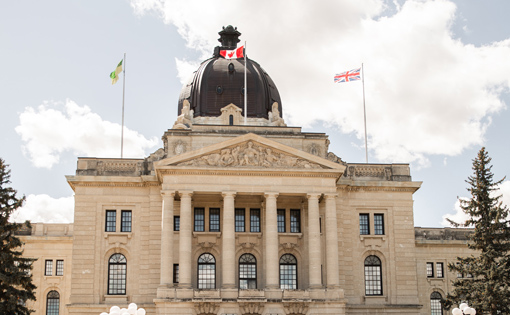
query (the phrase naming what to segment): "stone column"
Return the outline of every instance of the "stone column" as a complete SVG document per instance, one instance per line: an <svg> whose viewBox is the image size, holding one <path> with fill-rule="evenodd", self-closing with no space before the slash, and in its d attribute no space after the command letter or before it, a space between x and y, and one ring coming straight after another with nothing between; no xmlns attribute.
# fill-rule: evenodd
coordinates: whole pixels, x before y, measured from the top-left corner
<svg viewBox="0 0 510 315"><path fill-rule="evenodd" d="M173 282L173 220L174 192L162 191L162 221L161 244L161 266L160 285L165 286L170 286Z"/></svg>
<svg viewBox="0 0 510 315"><path fill-rule="evenodd" d="M222 288L228 289L236 287L235 280L236 261L235 252L235 203L234 205L235 192L222 192L223 200L223 213L222 236Z"/></svg>
<svg viewBox="0 0 510 315"><path fill-rule="evenodd" d="M313 193L307 194L308 202L308 237L309 259L309 288L322 288L321 277L321 247L320 236L319 213L319 200L320 194Z"/></svg>
<svg viewBox="0 0 510 315"><path fill-rule="evenodd" d="M179 244L179 288L191 288L191 262L192 240L192 208L191 204L193 192L191 191L180 191L179 194L181 199L180 208L180 221Z"/></svg>
<svg viewBox="0 0 510 315"><path fill-rule="evenodd" d="M278 193L265 193L266 202L265 213L265 227L264 231L265 239L265 262L266 284L266 288L279 288L279 257L278 253L279 243L277 225L277 202Z"/></svg>
<svg viewBox="0 0 510 315"><path fill-rule="evenodd" d="M339 286L339 276L338 253L338 228L337 224L336 201L336 194L325 194L326 218L326 232L327 272L327 288L335 288Z"/></svg>

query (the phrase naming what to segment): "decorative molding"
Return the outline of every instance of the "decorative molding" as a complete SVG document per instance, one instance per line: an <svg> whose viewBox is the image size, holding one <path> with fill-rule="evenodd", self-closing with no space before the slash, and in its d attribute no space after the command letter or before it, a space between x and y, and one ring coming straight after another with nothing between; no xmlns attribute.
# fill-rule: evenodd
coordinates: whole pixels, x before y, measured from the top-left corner
<svg viewBox="0 0 510 315"><path fill-rule="evenodd" d="M244 303L239 303L239 307L241 315L242 314L246 314L261 315L263 312L264 308L264 304L262 303L251 302L248 302Z"/></svg>
<svg viewBox="0 0 510 315"><path fill-rule="evenodd" d="M214 315L218 314L220 306L220 304L219 303L211 302L200 302L198 303L194 303L194 307L197 314L198 315Z"/></svg>
<svg viewBox="0 0 510 315"><path fill-rule="evenodd" d="M205 166L228 167L247 167L270 168L288 168L311 169L320 169L324 168L320 164L276 150L268 146L257 144L252 141L248 141L244 143L231 147L223 148L212 153L208 154L186 161L178 163L177 166Z"/></svg>
<svg viewBox="0 0 510 315"><path fill-rule="evenodd" d="M308 303L304 302L284 302L284 310L286 314L287 315L305 315L308 311Z"/></svg>
<svg viewBox="0 0 510 315"><path fill-rule="evenodd" d="M275 172L266 172L244 171L241 169L226 169L225 171L221 170L208 170L198 169L194 170L184 169L163 169L158 171L162 175L206 175L217 176L221 175L230 176L255 176L278 177L312 177L333 178L337 178L339 173L323 173L325 172L309 173L283 172L279 173Z"/></svg>
<svg viewBox="0 0 510 315"><path fill-rule="evenodd" d="M185 142L181 140L178 140L172 143L172 150L175 155L179 155L183 153L187 152L187 146Z"/></svg>

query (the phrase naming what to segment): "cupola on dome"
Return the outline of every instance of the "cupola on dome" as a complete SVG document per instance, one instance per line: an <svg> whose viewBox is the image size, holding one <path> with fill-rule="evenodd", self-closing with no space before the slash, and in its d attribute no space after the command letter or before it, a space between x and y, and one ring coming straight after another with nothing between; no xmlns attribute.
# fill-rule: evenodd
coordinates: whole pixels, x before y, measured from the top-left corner
<svg viewBox="0 0 510 315"><path fill-rule="evenodd" d="M189 102L194 117L216 117L221 115L221 109L232 104L242 109L244 117L244 98L245 88L244 74L245 58L239 58L227 59L219 53L223 50L235 50L239 41L240 32L230 24L219 32L221 46L215 47L213 57L202 62L199 67L193 74L189 81L181 91L178 103L178 115L181 113L185 99ZM247 85L247 118L263 118L268 119L274 103L277 103L279 113L282 114L282 106L279 93L272 79L258 63L246 57Z"/></svg>

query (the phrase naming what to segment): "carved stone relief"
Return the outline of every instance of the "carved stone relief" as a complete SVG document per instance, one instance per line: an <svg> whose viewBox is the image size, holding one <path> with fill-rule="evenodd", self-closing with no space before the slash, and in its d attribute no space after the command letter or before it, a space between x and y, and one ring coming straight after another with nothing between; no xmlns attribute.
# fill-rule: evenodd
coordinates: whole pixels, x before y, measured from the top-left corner
<svg viewBox="0 0 510 315"><path fill-rule="evenodd" d="M218 312L220 307L219 303L209 302L203 302L199 303L194 303L196 313L199 315L216 315Z"/></svg>
<svg viewBox="0 0 510 315"><path fill-rule="evenodd" d="M275 151L271 148L257 144L251 141L229 148L225 148L217 152L206 155L187 161L176 164L179 166L208 166L231 167L240 167L244 166L251 167L278 168L301 168L316 169L323 168L319 164L311 162L307 160L281 152Z"/></svg>
<svg viewBox="0 0 510 315"><path fill-rule="evenodd" d="M284 310L286 314L287 315L305 315L308 311L308 307L307 303L293 302L287 302L289 303L284 303Z"/></svg>
<svg viewBox="0 0 510 315"><path fill-rule="evenodd" d="M173 151L175 155L179 155L186 152L187 150L187 148L186 143L185 143L181 140L176 140L178 141L173 142Z"/></svg>
<svg viewBox="0 0 510 315"><path fill-rule="evenodd" d="M264 309L264 305L261 303L240 303L240 310L241 314L254 314L252 315L262 314Z"/></svg>

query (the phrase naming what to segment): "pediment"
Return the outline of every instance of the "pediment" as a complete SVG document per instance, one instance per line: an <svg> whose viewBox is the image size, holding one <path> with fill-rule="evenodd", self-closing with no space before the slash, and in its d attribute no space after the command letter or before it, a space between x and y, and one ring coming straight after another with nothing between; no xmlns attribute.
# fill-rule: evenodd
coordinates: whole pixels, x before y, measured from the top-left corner
<svg viewBox="0 0 510 315"><path fill-rule="evenodd" d="M245 135L231 139L196 150L159 161L155 164L157 168L176 167L190 167L231 168L270 169L305 169L309 170L332 169L343 172L345 166L337 163L332 162L312 154L287 146L275 141L250 133Z"/></svg>

